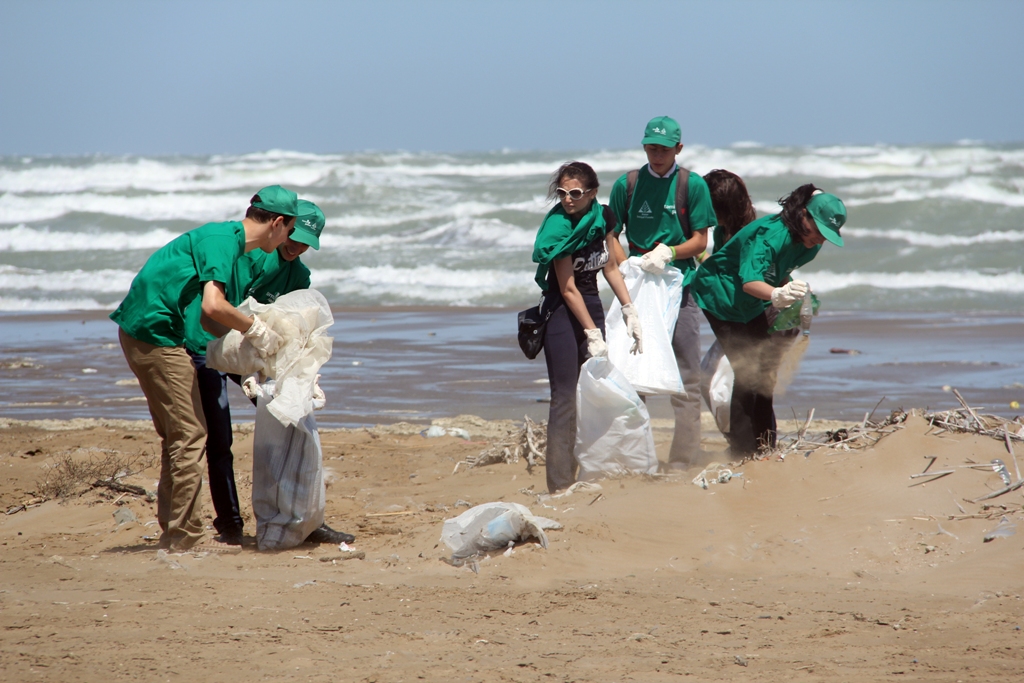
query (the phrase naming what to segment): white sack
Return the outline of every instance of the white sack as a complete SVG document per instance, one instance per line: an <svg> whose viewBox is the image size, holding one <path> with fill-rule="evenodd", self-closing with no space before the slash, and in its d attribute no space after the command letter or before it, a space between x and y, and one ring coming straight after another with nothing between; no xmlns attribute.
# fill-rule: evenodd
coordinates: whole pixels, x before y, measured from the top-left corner
<svg viewBox="0 0 1024 683"><path fill-rule="evenodd" d="M535 537L543 548L547 548L548 542L544 529L561 529L561 524L550 519L534 516L529 509L520 504L508 502L494 502L475 506L455 518L445 520L442 531L441 539L452 551L452 561L462 560L497 550L504 550L511 543L522 542Z"/></svg>
<svg viewBox="0 0 1024 683"><path fill-rule="evenodd" d="M577 430L575 451L579 464L578 480L582 481L594 479L606 474L631 473L656 474L658 467L649 415L646 406L623 374L608 359L598 357L587 360L582 366L577 391Z"/></svg>
<svg viewBox="0 0 1024 683"><path fill-rule="evenodd" d="M334 321L327 301L317 290L307 289L290 292L278 297L274 303L263 305L248 297L238 308L245 315L259 314L266 324L285 339L281 349L264 362L240 332L233 330L223 337L210 341L207 346L207 366L220 371L246 375L260 372L265 376L276 380L275 396L270 399L267 409L284 425L295 426L312 410L312 387L319 369L331 356L333 338L325 334Z"/></svg>
<svg viewBox="0 0 1024 683"><path fill-rule="evenodd" d="M701 362L701 390L703 397L715 419L719 429L724 435L730 431L730 410L734 378L734 374L729 361L720 342L716 340L705 355Z"/></svg>
<svg viewBox="0 0 1024 683"><path fill-rule="evenodd" d="M312 412L305 415L294 425L286 426L268 410L274 399L275 382L271 380L261 385L257 391L257 409L253 449L253 478L252 501L257 523L256 537L259 550L279 550L297 546L323 523L326 500L322 463L322 450L315 418Z"/></svg>
<svg viewBox="0 0 1024 683"><path fill-rule="evenodd" d="M606 318L606 329L610 360L624 375L639 394L686 394L672 347L672 339L681 304L683 275L679 269L669 266L661 276L645 272L640 267L641 257L631 257L619 266L639 318L643 334L643 353L634 355L629 352L633 342L626 330L619 300L614 300Z"/></svg>

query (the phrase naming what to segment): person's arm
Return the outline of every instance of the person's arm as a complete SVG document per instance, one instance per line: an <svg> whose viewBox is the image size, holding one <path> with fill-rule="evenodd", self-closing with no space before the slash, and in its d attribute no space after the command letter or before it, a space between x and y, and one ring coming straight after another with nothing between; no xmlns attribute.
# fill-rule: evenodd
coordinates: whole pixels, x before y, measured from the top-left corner
<svg viewBox="0 0 1024 683"><path fill-rule="evenodd" d="M597 328L591 317L582 296L576 287L575 282L571 256L555 260L553 264L560 291L570 312L576 317L585 330Z"/></svg>
<svg viewBox="0 0 1024 683"><path fill-rule="evenodd" d="M695 230L689 239L682 243L677 245L667 245L673 250L676 260L698 256L706 250L708 241L707 236L707 227L699 230Z"/></svg>
<svg viewBox="0 0 1024 683"><path fill-rule="evenodd" d="M606 280L612 289L620 303L624 306L631 303L631 298L620 271L618 269L618 263L614 258L610 258L603 268L603 273ZM606 240L610 254L618 247L620 254L622 250L616 233L612 232L607 235Z"/></svg>
<svg viewBox="0 0 1024 683"><path fill-rule="evenodd" d="M235 307L229 303L226 297L224 284L216 281L207 281L204 286L202 298L202 312L201 323L204 329L215 336L221 336L231 329L237 330L244 333L252 327L254 319L243 314Z"/></svg>
<svg viewBox="0 0 1024 683"><path fill-rule="evenodd" d="M751 281L743 284L742 290L748 294L762 300L770 301L772 297L772 293L775 288L764 281Z"/></svg>

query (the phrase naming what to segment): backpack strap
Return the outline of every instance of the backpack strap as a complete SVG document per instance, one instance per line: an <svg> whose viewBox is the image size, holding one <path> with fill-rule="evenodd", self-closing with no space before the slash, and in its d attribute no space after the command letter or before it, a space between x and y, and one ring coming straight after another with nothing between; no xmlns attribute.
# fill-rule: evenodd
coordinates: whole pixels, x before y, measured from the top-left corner
<svg viewBox="0 0 1024 683"><path fill-rule="evenodd" d="M626 175L627 180L624 217L622 222L624 227L628 222L628 218L631 208L632 198L639 176L639 169L630 170Z"/></svg>
<svg viewBox="0 0 1024 683"><path fill-rule="evenodd" d="M676 184L675 205L679 222L686 240L689 240L692 236L692 228L688 208L688 189L690 170L679 166L677 172Z"/></svg>

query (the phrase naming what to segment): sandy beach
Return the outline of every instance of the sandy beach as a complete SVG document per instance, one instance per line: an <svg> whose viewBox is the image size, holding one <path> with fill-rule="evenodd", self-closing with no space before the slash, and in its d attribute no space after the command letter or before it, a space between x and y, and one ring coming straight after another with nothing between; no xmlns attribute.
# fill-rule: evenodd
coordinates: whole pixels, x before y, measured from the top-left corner
<svg viewBox="0 0 1024 683"><path fill-rule="evenodd" d="M1021 534L983 542L1004 516L1013 525L1023 520L1020 490L981 503L967 502L1004 486L997 473L962 466L1002 458L1018 479L1004 442L983 435L940 433L915 414L869 449L822 448L734 466L743 475L704 490L690 482L700 469L670 476L603 480L600 488L545 503L543 467L528 471L524 461L453 471L457 461L478 454L513 425L463 417L442 422L470 430L471 439L422 437L413 424L322 432L328 481L327 521L354 534L363 559L343 560L334 546L305 546L277 553L197 554L157 556L154 505L141 496L86 487L66 500L41 501L38 492L51 467L65 457L80 461L112 454L141 459L150 466L123 481L154 490L159 442L148 422L25 422L0 423L0 505L0 577L0 667L5 681L289 680L394 682L423 680L478 681L858 680L1007 681L1019 675L1022 658ZM439 540L442 523L474 503L515 501L563 524L545 549L531 542L481 561L478 573L442 562L451 553ZM247 534L251 536L251 430L240 425L234 448ZM723 440L706 424L704 444L707 460L720 460ZM655 422L659 457L667 455L671 422ZM929 483L910 477L926 468L954 473Z"/></svg>

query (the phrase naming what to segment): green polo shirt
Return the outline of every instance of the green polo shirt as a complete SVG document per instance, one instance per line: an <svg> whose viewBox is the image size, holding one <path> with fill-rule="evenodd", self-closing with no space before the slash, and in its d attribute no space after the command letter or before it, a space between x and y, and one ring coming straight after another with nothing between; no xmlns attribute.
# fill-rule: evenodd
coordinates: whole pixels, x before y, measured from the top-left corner
<svg viewBox="0 0 1024 683"><path fill-rule="evenodd" d="M774 287L780 286L788 280L793 270L813 260L820 249L820 245L809 248L794 240L777 213L759 219L744 227L702 264L694 279L692 289L697 305L720 320L746 323L764 311L770 303L746 293L742 289L744 283L762 281Z"/></svg>
<svg viewBox="0 0 1024 683"><path fill-rule="evenodd" d="M626 207L627 174L622 175L612 186L609 206L615 214L619 225L618 231L625 227L630 245L630 255L635 256L653 249L659 242L673 247L686 241L676 214L675 198L678 167L666 178L653 176L646 164L639 171L630 206ZM687 203L691 227L693 232L718 226L707 182L698 174L690 172L687 191ZM694 257L674 260L673 265L683 271L683 286L690 284L697 265Z"/></svg>
<svg viewBox="0 0 1024 683"><path fill-rule="evenodd" d="M229 280L225 285L226 300L236 307L249 296L261 303L272 303L280 295L310 286L310 270L297 258L290 262L282 258L277 250L269 254L257 248L238 260ZM188 306L186 312L185 347L196 354L205 355L207 342L215 338L201 327L201 308L202 298L200 293Z"/></svg>
<svg viewBox="0 0 1024 683"><path fill-rule="evenodd" d="M137 340L162 347L180 346L184 343L185 329L185 309L201 291L204 283L210 281L227 283L235 263L245 252L245 232L241 222L209 223L177 237L152 255L134 279L128 293L119 306L110 316L128 335Z"/></svg>

